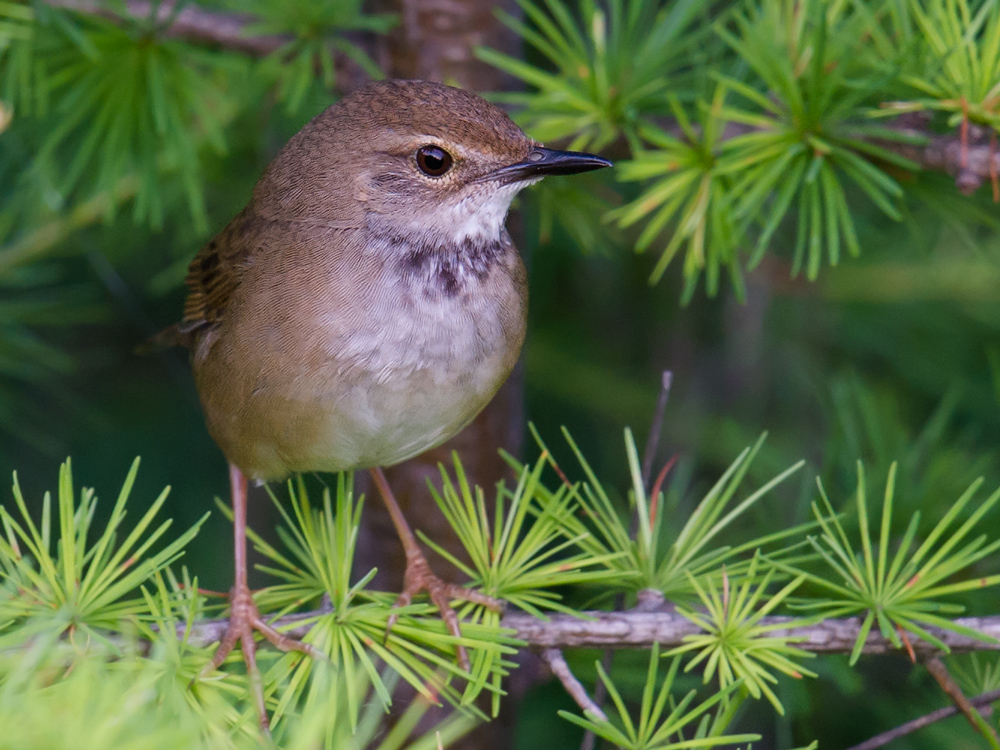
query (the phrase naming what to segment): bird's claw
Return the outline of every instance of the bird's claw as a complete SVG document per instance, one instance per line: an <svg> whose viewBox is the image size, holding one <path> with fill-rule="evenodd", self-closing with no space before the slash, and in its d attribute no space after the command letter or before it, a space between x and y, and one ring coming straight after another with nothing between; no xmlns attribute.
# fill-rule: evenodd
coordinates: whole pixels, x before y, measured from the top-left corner
<svg viewBox="0 0 1000 750"><path fill-rule="evenodd" d="M267 712L262 679L256 661L256 642L252 633L257 630L270 642L282 651L299 651L320 660L326 660L325 655L310 644L297 640L277 631L262 618L248 586L234 586L229 595L231 612L227 627L211 660L200 672L196 679L205 678L219 667L239 642L250 683L252 696L257 710L261 731L269 734L269 718Z"/></svg>
<svg viewBox="0 0 1000 750"><path fill-rule="evenodd" d="M469 589L443 580L434 574L425 556L419 553L408 553L403 589L392 606L397 610L412 603L414 596L422 591L426 591L432 603L437 607L449 632L458 639L462 637L459 617L451 605L451 600L456 599L482 605L494 611L502 611L504 602L474 589ZM459 642L456 646L456 653L462 670L470 671L471 665L466 648ZM386 638L398 619L399 613L395 610L387 621Z"/></svg>

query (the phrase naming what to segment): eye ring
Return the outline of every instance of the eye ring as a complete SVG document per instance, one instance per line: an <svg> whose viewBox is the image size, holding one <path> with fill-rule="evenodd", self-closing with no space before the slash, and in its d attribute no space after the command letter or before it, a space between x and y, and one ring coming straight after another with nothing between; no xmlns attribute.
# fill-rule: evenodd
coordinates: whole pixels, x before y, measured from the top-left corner
<svg viewBox="0 0 1000 750"><path fill-rule="evenodd" d="M434 145L426 145L419 148L416 153L416 161L419 169L426 175L432 177L440 177L449 171L453 164L453 158L446 150Z"/></svg>

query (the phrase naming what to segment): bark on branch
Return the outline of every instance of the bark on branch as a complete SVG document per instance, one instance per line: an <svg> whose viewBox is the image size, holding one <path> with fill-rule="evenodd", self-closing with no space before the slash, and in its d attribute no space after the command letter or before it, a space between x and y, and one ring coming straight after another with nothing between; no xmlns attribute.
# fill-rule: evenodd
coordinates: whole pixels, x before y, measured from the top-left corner
<svg viewBox="0 0 1000 750"><path fill-rule="evenodd" d="M685 636L701 633L700 629L678 613L629 611L614 613L589 613L593 619L581 619L565 615L553 615L548 622L520 613L513 613L503 617L502 626L510 628L531 647L552 648L586 647L649 648L654 642L668 648L682 644ZM813 625L769 631L769 636L802 638L794 645L808 651L818 653L850 653L861 628L861 618L830 619ZM935 628L927 629L955 652L986 650L1000 650L1000 616L979 618L964 618L954 621L964 626L972 628L996 640L991 643ZM868 637L863 652L867 654L882 654L899 651L892 643L873 631ZM911 643L917 655L935 653L936 649L929 643L912 638ZM792 623L791 618L767 617L760 624Z"/></svg>
<svg viewBox="0 0 1000 750"><path fill-rule="evenodd" d="M245 30L256 20L249 15L205 10L194 4L188 4L177 13L170 25L162 31L167 36L222 47L254 56L266 56L294 38L290 35L248 35ZM110 6L97 0L45 0L50 6L122 22L122 16ZM147 0L129 0L124 4L130 19L148 19L153 11L152 3ZM164 1L157 9L156 23L166 23L173 12L174 3Z"/></svg>
<svg viewBox="0 0 1000 750"><path fill-rule="evenodd" d="M563 656L561 650L551 648L542 650L542 657L551 671L560 681L567 692L584 712L603 721L607 721L607 716L603 711L588 695L585 688L573 674Z"/></svg>
<svg viewBox="0 0 1000 750"><path fill-rule="evenodd" d="M275 52L296 38L290 34L264 35L248 33L247 29L259 20L250 14L206 10L193 3L188 3L175 13L176 0L167 0L156 7L155 23L163 26L159 33L166 37L235 51L254 57L264 57ZM120 23L150 18L155 9L149 0L127 0L124 5L126 12L125 16L101 0L44 0L48 5L86 15L96 16ZM342 54L335 54L334 62L338 86L342 91L349 91L359 87L369 80L368 74L354 61ZM340 35L362 49L371 50L375 35L371 33L341 32Z"/></svg>
<svg viewBox="0 0 1000 750"><path fill-rule="evenodd" d="M586 619L556 613L546 621L524 613L511 613L504 616L500 624L533 649L598 648L650 648L655 642L666 648L682 645L684 637L702 632L697 626L676 612L653 612L632 610L624 612L587 612ZM769 631L770 637L794 637L798 648L815 653L851 653L861 628L861 618L828 619L818 623ZM954 623L977 631L994 641L976 639L950 631L932 627L926 629L956 653L1000 649L1000 615L977 618L958 618ZM197 645L207 645L218 640L225 629L226 620L213 620L194 623L190 638ZM275 622L277 627L290 626L289 634L297 638L308 632L310 625L294 625L320 614L316 612L285 616ZM876 632L870 632L862 652L868 654L901 653L892 643ZM910 635L910 643L917 657L930 658L939 651L931 644ZM766 617L761 620L761 625L792 623L792 617Z"/></svg>
<svg viewBox="0 0 1000 750"><path fill-rule="evenodd" d="M999 199L997 193L1000 170L1000 149L997 144L996 132L988 128L970 124L956 133L944 135L933 134L929 128L929 118L918 113L900 117L889 126L903 135L918 139L925 139L924 143L914 144L891 141L879 141L880 146L911 160L927 171L942 171L952 176L959 191L966 195L972 195L985 182L992 182L995 202Z"/></svg>

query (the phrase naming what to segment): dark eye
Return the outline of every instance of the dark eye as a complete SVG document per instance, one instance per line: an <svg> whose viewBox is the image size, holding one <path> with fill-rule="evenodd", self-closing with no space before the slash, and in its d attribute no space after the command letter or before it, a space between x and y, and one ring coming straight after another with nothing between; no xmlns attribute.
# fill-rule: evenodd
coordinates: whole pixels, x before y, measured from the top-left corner
<svg viewBox="0 0 1000 750"><path fill-rule="evenodd" d="M430 145L419 147L416 153L416 159L418 166L423 173L429 176L436 177L444 175L451 167L453 163L452 156L446 151L436 146Z"/></svg>

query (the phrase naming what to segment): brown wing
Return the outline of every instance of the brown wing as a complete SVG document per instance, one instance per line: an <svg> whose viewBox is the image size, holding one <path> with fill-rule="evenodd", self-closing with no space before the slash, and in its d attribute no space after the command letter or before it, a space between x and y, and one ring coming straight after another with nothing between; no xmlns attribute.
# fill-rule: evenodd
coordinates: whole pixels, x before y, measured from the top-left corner
<svg viewBox="0 0 1000 750"><path fill-rule="evenodd" d="M234 291L240 284L253 245L247 233L249 218L245 209L218 235L203 247L191 262L185 280L189 290L184 309L182 329L193 330L207 324L212 324L221 318Z"/></svg>
<svg viewBox="0 0 1000 750"><path fill-rule="evenodd" d="M173 346L192 347L199 332L217 321L222 317L232 294L239 285L253 248L253 233L252 220L246 208L221 232L200 250L189 266L185 281L189 289L182 321L159 332L136 348L136 352L142 354Z"/></svg>

